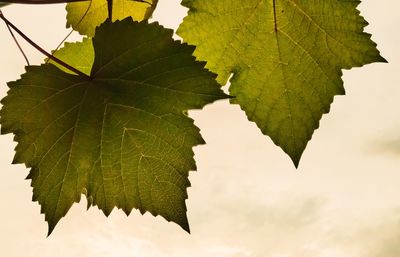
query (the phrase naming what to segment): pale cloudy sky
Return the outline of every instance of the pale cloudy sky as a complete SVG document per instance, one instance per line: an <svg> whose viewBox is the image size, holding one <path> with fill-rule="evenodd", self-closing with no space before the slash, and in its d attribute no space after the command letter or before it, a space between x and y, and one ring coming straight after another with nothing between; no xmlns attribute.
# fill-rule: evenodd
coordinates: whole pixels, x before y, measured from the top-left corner
<svg viewBox="0 0 400 257"><path fill-rule="evenodd" d="M176 225L147 214L143 216L135 212L128 218L116 211L107 219L95 207L86 213L86 202L74 206L48 239L46 238L47 226L37 203L32 203L29 181L24 180L28 171L21 165L11 165L14 145L11 136L0 136L0 242L1 256L14 257L68 257L72 256L95 257L266 257L400 257L400 32L400 2L396 0L364 0L359 8L371 25L367 27L389 64L375 64L345 72L344 78L347 96L336 97L330 113L323 118L320 129L316 132L303 157L299 169L295 170L289 158L256 128L254 124L248 122L240 108L222 101L191 113L208 144L195 149L198 171L189 175L193 185L189 190L188 213L192 234L188 235ZM6 16L46 49L53 49L65 35L65 13L63 5L48 6L13 6L2 9ZM17 79L23 71L24 62L4 26L0 23L0 96L5 96L7 89L5 82ZM186 11L177 0L161 0L154 18L167 27L176 28ZM24 43L32 62L39 63L43 57ZM71 40L80 38L76 34Z"/></svg>

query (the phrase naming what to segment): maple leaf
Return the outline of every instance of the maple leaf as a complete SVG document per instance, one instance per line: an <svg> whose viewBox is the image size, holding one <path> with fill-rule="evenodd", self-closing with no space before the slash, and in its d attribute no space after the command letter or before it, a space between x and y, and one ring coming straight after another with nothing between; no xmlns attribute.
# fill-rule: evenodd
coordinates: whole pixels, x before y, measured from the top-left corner
<svg viewBox="0 0 400 257"><path fill-rule="evenodd" d="M31 168L29 175L33 189L33 200L38 201L49 225L49 235L59 220L65 215L75 201L79 203L82 193L86 194L89 203L97 206L108 216L114 207L121 208L128 215L133 208L163 216L166 220L175 222L189 232L189 227L186 215L187 188L190 184L187 173L196 168L192 147L204 143L198 129L184 112L189 109L198 109L209 103L226 97L215 80L216 75L204 69L204 63L196 62L192 54L194 47L172 40L173 31L162 27L157 24L138 23L129 18L115 23L106 22L98 28L93 39L94 61L90 79L66 73L52 64L27 67L27 72L17 81L8 83L10 89L7 96L0 102L4 105L0 112L1 133L15 133L15 139L18 143L14 163L24 163ZM81 51L90 51L91 47L78 47L88 43L84 40L82 44L68 45L61 56L67 61Z"/></svg>
<svg viewBox="0 0 400 257"><path fill-rule="evenodd" d="M71 27L83 35L94 36L96 27L103 23L108 18L108 11L107 0L88 0L90 1L74 2L66 4L67 16L67 27ZM139 21L146 20L150 18L157 4L158 0L135 1L133 0L113 0L113 21L120 20L131 16L134 20Z"/></svg>
<svg viewBox="0 0 400 257"><path fill-rule="evenodd" d="M194 55L200 60L207 61L207 68L218 74L218 81L224 86L232 74L230 93L235 97L231 101L240 105L250 121L254 121L264 134L267 135L291 157L297 167L302 154L315 129L319 128L319 122L323 114L328 112L335 95L342 95L346 92L343 87L342 70L374 62L385 62L376 48L376 44L370 39L371 35L363 32L367 22L361 17L357 8L359 0L234 0L183 0L182 5L189 8L189 12L178 30L178 34L188 43L197 46Z"/></svg>

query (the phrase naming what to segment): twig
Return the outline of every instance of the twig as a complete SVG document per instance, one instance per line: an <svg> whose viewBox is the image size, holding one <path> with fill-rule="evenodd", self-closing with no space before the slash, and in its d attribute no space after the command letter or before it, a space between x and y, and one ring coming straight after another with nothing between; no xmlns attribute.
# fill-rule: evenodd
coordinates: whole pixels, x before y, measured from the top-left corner
<svg viewBox="0 0 400 257"><path fill-rule="evenodd" d="M23 38L31 45L39 51L50 59L62 66L79 75L90 81L91 77L84 73L71 66L54 56L49 53L35 43L28 37L22 32L13 24L7 19L5 18L3 14L0 9L0 18L9 26Z"/></svg>
<svg viewBox="0 0 400 257"><path fill-rule="evenodd" d="M58 45L54 51L52 51L52 55L57 51L68 38L74 31L72 28L71 30ZM79 21L76 26L79 26L80 24L86 16L88 13L91 7L93 0L89 0L90 2L84 14ZM47 64L50 59L47 59L46 62Z"/></svg>
<svg viewBox="0 0 400 257"><path fill-rule="evenodd" d="M19 49L19 50L23 56L28 66L30 65L29 61L26 55L18 41L13 32L8 24L6 24L6 26L12 37L14 41ZM1 14L1 9L0 12Z"/></svg>

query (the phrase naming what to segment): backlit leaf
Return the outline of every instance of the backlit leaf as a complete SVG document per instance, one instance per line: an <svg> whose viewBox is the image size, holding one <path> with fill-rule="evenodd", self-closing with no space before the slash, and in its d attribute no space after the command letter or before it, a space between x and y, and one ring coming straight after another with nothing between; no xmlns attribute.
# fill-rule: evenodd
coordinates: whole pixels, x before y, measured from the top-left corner
<svg viewBox="0 0 400 257"><path fill-rule="evenodd" d="M108 15L107 0L88 0L90 1L74 2L66 4L67 16L67 27L71 27L83 35L94 36L95 28L101 24L107 19ZM147 0L143 2L131 0L113 0L113 21L120 20L130 17L137 21L141 21L150 18L157 4L158 0Z"/></svg>
<svg viewBox="0 0 400 257"><path fill-rule="evenodd" d="M218 74L218 80L223 86L232 74L230 93L235 97L231 102L239 104L246 113L249 120L254 121L263 133L267 135L290 156L296 166L315 129L319 128L319 122L323 114L328 112L335 95L345 94L342 78L342 69L348 69L370 63L386 61L379 55L376 45L364 31L367 22L361 17L357 8L360 0L218 0L183 0L182 4L190 9L177 33L188 43L196 46L195 55L198 59L207 61L207 68Z"/></svg>
<svg viewBox="0 0 400 257"><path fill-rule="evenodd" d="M94 51L93 47L92 40L87 38L83 38L82 42L73 42L75 43L66 42L64 47L54 52L52 55L63 61L82 72L90 76L90 74L94 60ZM47 63L52 63L60 69L68 73L73 74L74 73L53 61L46 59Z"/></svg>
<svg viewBox="0 0 400 257"><path fill-rule="evenodd" d="M99 27L93 40L95 56L90 79L66 73L51 64L27 67L27 71L20 80L10 82L8 95L0 102L4 105L0 111L1 133L15 133L15 139L18 143L14 163L24 163L31 168L29 177L32 181L33 199L39 202L49 224L49 234L75 201L79 202L83 192L91 203L99 207L108 216L115 206L129 214L133 208L163 216L166 220L175 222L189 232L189 227L186 215L187 188L190 184L188 177L189 170L196 170L192 147L204 142L192 119L185 114L188 109L198 109L209 103L226 97L215 80L215 75L204 69L204 63L196 62L192 54L194 48L172 40L173 31L165 29L157 24L137 23L128 18L114 23L107 22ZM91 51L88 47L79 48L77 44L72 47L68 44L63 54L64 61L72 60L79 51Z"/></svg>

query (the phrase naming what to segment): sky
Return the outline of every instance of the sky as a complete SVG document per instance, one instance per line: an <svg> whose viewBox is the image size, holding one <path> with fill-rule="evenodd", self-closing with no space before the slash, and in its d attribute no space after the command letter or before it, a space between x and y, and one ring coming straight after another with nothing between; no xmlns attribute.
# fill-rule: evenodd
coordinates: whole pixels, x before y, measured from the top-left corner
<svg viewBox="0 0 400 257"><path fill-rule="evenodd" d="M116 210L108 219L95 207L86 212L86 200L73 206L66 217L62 219L51 236L46 239L47 227L38 203L31 201L32 191L26 177L28 170L22 165L11 165L15 145L11 135L0 136L0 255L10 257L68 257L72 256L93 257L267 257L400 257L400 100L400 32L399 0L363 0L359 8L370 25L366 28L389 64L374 64L344 72L346 95L336 97L329 114L325 114L296 171L289 158L250 122L240 108L225 101L219 101L199 111L190 112L208 145L194 148L199 171L190 173L192 187L188 189L189 198L186 202L192 234L187 234L179 226L149 214L141 215L135 210L129 217ZM49 50L54 49L66 34L64 5L40 6L15 5L2 9L5 15L42 47ZM0 97L6 96L6 82L17 79L24 70L25 63L4 26L0 23ZM179 0L165 0L160 2L153 19L170 28L177 28L187 10L179 5ZM37 51L22 43L32 63L38 64L44 59ZM74 34L69 41L79 40L79 36Z"/></svg>

